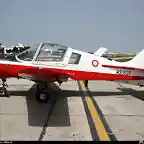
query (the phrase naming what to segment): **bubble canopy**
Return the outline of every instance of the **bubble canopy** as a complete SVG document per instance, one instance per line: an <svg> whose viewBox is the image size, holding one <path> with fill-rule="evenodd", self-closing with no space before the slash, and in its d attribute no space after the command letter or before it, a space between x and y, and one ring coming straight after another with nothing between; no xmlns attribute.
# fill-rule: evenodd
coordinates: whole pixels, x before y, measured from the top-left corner
<svg viewBox="0 0 144 144"><path fill-rule="evenodd" d="M16 59L19 61L30 61L28 62L35 61L44 61L51 62L56 61L54 62L62 61L66 52L66 51L68 47L61 45L53 43L43 43L41 44L37 47L33 48L33 47L29 49L24 51L16 56Z"/></svg>

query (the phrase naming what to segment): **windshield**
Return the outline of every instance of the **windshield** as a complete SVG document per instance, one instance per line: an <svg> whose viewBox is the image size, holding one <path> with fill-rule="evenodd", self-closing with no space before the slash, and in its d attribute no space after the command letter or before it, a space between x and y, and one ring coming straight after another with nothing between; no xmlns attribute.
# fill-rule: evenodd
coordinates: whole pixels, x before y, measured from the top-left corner
<svg viewBox="0 0 144 144"><path fill-rule="evenodd" d="M56 61L54 62L62 61L64 57L65 53L67 49L67 47L65 46L60 45L51 43L44 43L41 48L36 59L36 61L40 61L51 62Z"/></svg>
<svg viewBox="0 0 144 144"><path fill-rule="evenodd" d="M33 48L34 47L30 48L27 50L26 50L19 54L17 56L18 59L24 61L32 61L37 49L37 47Z"/></svg>

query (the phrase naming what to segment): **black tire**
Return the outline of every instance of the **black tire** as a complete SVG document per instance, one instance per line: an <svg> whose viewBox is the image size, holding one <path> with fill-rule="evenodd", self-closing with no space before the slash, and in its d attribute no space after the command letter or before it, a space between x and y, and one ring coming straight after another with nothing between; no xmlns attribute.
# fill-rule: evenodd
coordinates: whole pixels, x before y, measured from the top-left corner
<svg viewBox="0 0 144 144"><path fill-rule="evenodd" d="M48 103L48 102L50 98L48 93L43 91L37 91L36 94L36 100L40 103ZM42 97L42 95L43 95L43 96Z"/></svg>

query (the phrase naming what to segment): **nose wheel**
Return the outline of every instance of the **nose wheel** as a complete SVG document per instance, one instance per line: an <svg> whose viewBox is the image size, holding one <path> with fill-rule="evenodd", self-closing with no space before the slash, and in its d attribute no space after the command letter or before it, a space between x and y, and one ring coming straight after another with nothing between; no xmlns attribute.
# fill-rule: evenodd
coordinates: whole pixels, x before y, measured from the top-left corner
<svg viewBox="0 0 144 144"><path fill-rule="evenodd" d="M46 84L38 84L37 86L36 99L39 103L47 103L48 102L50 98L50 93L46 90L48 89Z"/></svg>
<svg viewBox="0 0 144 144"><path fill-rule="evenodd" d="M47 92L41 91L37 91L36 94L36 100L40 103L47 103L49 100L49 94Z"/></svg>

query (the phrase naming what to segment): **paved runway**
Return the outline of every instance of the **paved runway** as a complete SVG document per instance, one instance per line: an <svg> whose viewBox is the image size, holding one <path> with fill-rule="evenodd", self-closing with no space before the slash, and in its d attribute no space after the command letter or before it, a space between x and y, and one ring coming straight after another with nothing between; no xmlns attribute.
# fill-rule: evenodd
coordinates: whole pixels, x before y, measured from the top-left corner
<svg viewBox="0 0 144 144"><path fill-rule="evenodd" d="M59 87L55 83L51 86L56 90L53 94L53 98L51 102L47 104L39 104L35 99L35 87L34 83L27 80L23 80L9 79L7 84L9 85L8 89L11 96L10 98L0 98L0 140L109 140L113 139L122 140L144 140L144 112L143 89L136 86L129 85L125 84L120 84L115 82L101 81L89 81L89 85L88 89L85 88L82 81L79 82L70 80L66 83L64 83Z"/></svg>

